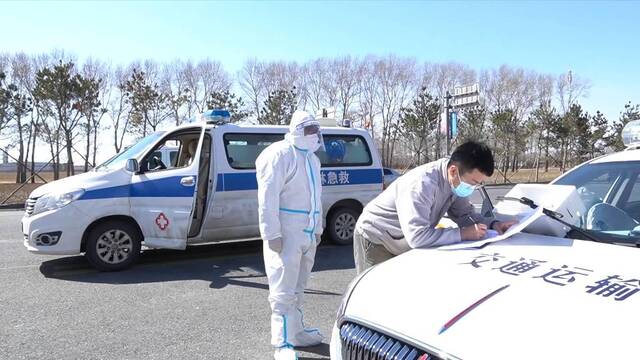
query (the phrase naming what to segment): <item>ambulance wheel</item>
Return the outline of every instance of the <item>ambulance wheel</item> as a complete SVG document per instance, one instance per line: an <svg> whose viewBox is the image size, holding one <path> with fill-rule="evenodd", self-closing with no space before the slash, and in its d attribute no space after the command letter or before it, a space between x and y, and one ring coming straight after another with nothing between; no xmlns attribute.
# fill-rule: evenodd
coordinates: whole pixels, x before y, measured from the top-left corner
<svg viewBox="0 0 640 360"><path fill-rule="evenodd" d="M141 236L138 228L134 225L128 222L120 220L110 220L94 226L89 233L87 239L85 257L92 266L101 271L117 271L125 269L129 267L139 258L141 249Z"/></svg>
<svg viewBox="0 0 640 360"><path fill-rule="evenodd" d="M347 245L352 244L354 231L359 214L355 209L347 207L342 207L335 210L330 214L327 225L328 235L333 243L340 245Z"/></svg>

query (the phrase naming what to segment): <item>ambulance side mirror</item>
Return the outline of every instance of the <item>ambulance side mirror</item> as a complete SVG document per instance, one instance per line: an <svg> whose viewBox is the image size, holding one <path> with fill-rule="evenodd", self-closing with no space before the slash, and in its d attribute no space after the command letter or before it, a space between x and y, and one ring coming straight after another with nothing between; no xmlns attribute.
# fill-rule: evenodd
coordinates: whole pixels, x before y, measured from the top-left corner
<svg viewBox="0 0 640 360"><path fill-rule="evenodd" d="M130 172L135 174L139 172L139 170L140 170L138 161L135 159L128 159L125 167L126 171Z"/></svg>

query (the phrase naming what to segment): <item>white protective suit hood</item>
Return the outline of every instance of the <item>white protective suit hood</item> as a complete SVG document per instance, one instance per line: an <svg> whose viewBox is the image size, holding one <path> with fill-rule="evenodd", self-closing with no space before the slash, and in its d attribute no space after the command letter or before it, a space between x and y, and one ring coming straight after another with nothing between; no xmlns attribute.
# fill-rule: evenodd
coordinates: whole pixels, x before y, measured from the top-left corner
<svg viewBox="0 0 640 360"><path fill-rule="evenodd" d="M315 119L312 115L305 111L300 110L296 110L292 116L289 127L289 133L284 136L290 143L299 148L304 150L308 150L313 152L324 149L324 142L321 133L304 136L304 128L310 126L320 126L319 121Z"/></svg>

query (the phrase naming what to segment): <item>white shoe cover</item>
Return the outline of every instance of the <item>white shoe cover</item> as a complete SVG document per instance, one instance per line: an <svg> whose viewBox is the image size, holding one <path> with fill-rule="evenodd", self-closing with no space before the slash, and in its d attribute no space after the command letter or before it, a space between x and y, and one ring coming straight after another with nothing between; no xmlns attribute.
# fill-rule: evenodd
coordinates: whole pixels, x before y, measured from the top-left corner
<svg viewBox="0 0 640 360"><path fill-rule="evenodd" d="M320 344L324 341L324 337L319 330L315 329L304 329L296 334L290 343L296 347L306 347L315 346Z"/></svg>
<svg viewBox="0 0 640 360"><path fill-rule="evenodd" d="M296 353L292 348L288 347L281 347L283 348L278 348L275 350L274 357L275 360L298 360L298 357Z"/></svg>

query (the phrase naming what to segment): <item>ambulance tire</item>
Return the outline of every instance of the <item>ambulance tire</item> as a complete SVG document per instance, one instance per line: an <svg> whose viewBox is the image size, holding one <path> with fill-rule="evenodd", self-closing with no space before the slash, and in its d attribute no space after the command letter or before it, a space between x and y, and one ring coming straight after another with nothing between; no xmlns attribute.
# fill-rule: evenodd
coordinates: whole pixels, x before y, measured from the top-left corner
<svg viewBox="0 0 640 360"><path fill-rule="evenodd" d="M92 266L100 271L119 271L128 268L138 260L141 252L141 235L139 229L133 224L127 221L121 220L108 220L93 227L89 233L87 239L85 256L87 260ZM113 249L108 248L113 245Z"/></svg>
<svg viewBox="0 0 640 360"><path fill-rule="evenodd" d="M338 245L349 245L353 243L353 230L354 232L356 222L360 214L358 211L350 207L339 207L329 213L327 225L328 236L332 242Z"/></svg>

